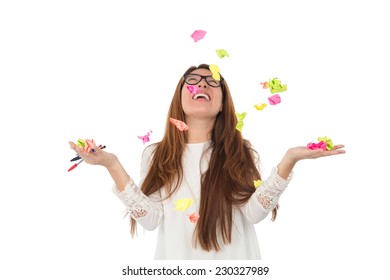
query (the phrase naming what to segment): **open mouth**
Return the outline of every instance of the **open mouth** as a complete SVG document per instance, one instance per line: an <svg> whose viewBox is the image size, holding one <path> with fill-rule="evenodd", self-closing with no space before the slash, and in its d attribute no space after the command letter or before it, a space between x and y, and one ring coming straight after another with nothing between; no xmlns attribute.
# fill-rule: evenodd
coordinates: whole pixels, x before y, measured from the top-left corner
<svg viewBox="0 0 390 280"><path fill-rule="evenodd" d="M208 101L212 100L211 99L209 95L204 93L199 93L195 94L192 98L194 100L198 100L203 99Z"/></svg>

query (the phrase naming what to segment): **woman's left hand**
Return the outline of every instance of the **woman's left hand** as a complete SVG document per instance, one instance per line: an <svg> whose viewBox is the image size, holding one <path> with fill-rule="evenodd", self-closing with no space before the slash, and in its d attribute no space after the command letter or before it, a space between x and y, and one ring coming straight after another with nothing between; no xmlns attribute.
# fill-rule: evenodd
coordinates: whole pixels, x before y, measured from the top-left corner
<svg viewBox="0 0 390 280"><path fill-rule="evenodd" d="M299 160L308 159L313 159L328 156L336 155L345 153L344 145L335 145L333 149L324 151L323 149L312 150L304 146L295 147L288 150L282 160L278 166L278 173L282 178L286 179L292 170L295 165Z"/></svg>
<svg viewBox="0 0 390 280"><path fill-rule="evenodd" d="M288 150L285 156L291 160L292 161L296 162L300 160L307 159L312 159L329 156L343 154L345 153L344 147L346 146L340 144L338 145L334 145L334 148L331 150L325 150L325 151L321 149L312 150L306 147L302 146L291 148Z"/></svg>

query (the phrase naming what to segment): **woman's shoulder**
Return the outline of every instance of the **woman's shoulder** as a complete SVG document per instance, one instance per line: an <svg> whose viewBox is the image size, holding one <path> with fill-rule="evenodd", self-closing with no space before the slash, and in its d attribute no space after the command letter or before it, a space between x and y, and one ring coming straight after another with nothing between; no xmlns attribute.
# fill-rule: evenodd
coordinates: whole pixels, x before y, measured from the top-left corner
<svg viewBox="0 0 390 280"><path fill-rule="evenodd" d="M145 147L142 154L142 158L149 158L153 154L156 149L158 145L158 143L153 143Z"/></svg>

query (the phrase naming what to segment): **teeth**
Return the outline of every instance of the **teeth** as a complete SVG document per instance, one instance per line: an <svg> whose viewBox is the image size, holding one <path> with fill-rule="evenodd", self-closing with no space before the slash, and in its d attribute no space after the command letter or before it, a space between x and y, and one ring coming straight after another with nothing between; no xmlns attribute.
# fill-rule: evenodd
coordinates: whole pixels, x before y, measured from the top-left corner
<svg viewBox="0 0 390 280"><path fill-rule="evenodd" d="M208 101L210 101L210 97L206 94L202 93L198 93L194 95L192 99L195 100L199 98L199 97L203 97Z"/></svg>

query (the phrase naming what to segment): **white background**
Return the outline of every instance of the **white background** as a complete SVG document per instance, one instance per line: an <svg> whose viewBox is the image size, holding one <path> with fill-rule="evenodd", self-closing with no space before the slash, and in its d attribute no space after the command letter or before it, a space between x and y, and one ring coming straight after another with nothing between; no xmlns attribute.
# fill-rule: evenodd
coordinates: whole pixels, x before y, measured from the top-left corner
<svg viewBox="0 0 390 280"><path fill-rule="evenodd" d="M156 233L139 231L138 238L130 239L128 221L122 218L123 205L111 192L112 180L104 168L84 163L68 174L69 161L74 155L66 143L82 138L92 138L117 155L132 177L138 181L140 157L144 146L137 137L152 129L151 143L161 140L169 104L179 78L188 67L205 62L218 64L230 87L238 112L247 111L243 135L252 142L260 154L265 178L289 147L303 145L325 135L346 146L346 155L301 162L296 165L294 179L280 201L281 207L277 221L273 223L266 219L256 226L264 261L250 264L268 265L273 269L269 279L326 279L332 278L388 279L389 246L388 159L388 116L389 72L388 10L382 1L87 1L0 1L0 120L1 124L0 231L0 279L124 279L120 270L136 261L152 268ZM288 85L288 91L281 93L282 103L259 112L253 108L253 104L265 101L270 94L258 84L276 76ZM197 29L207 30L205 38L195 44L190 35ZM221 60L214 52L224 47L231 55Z"/></svg>

